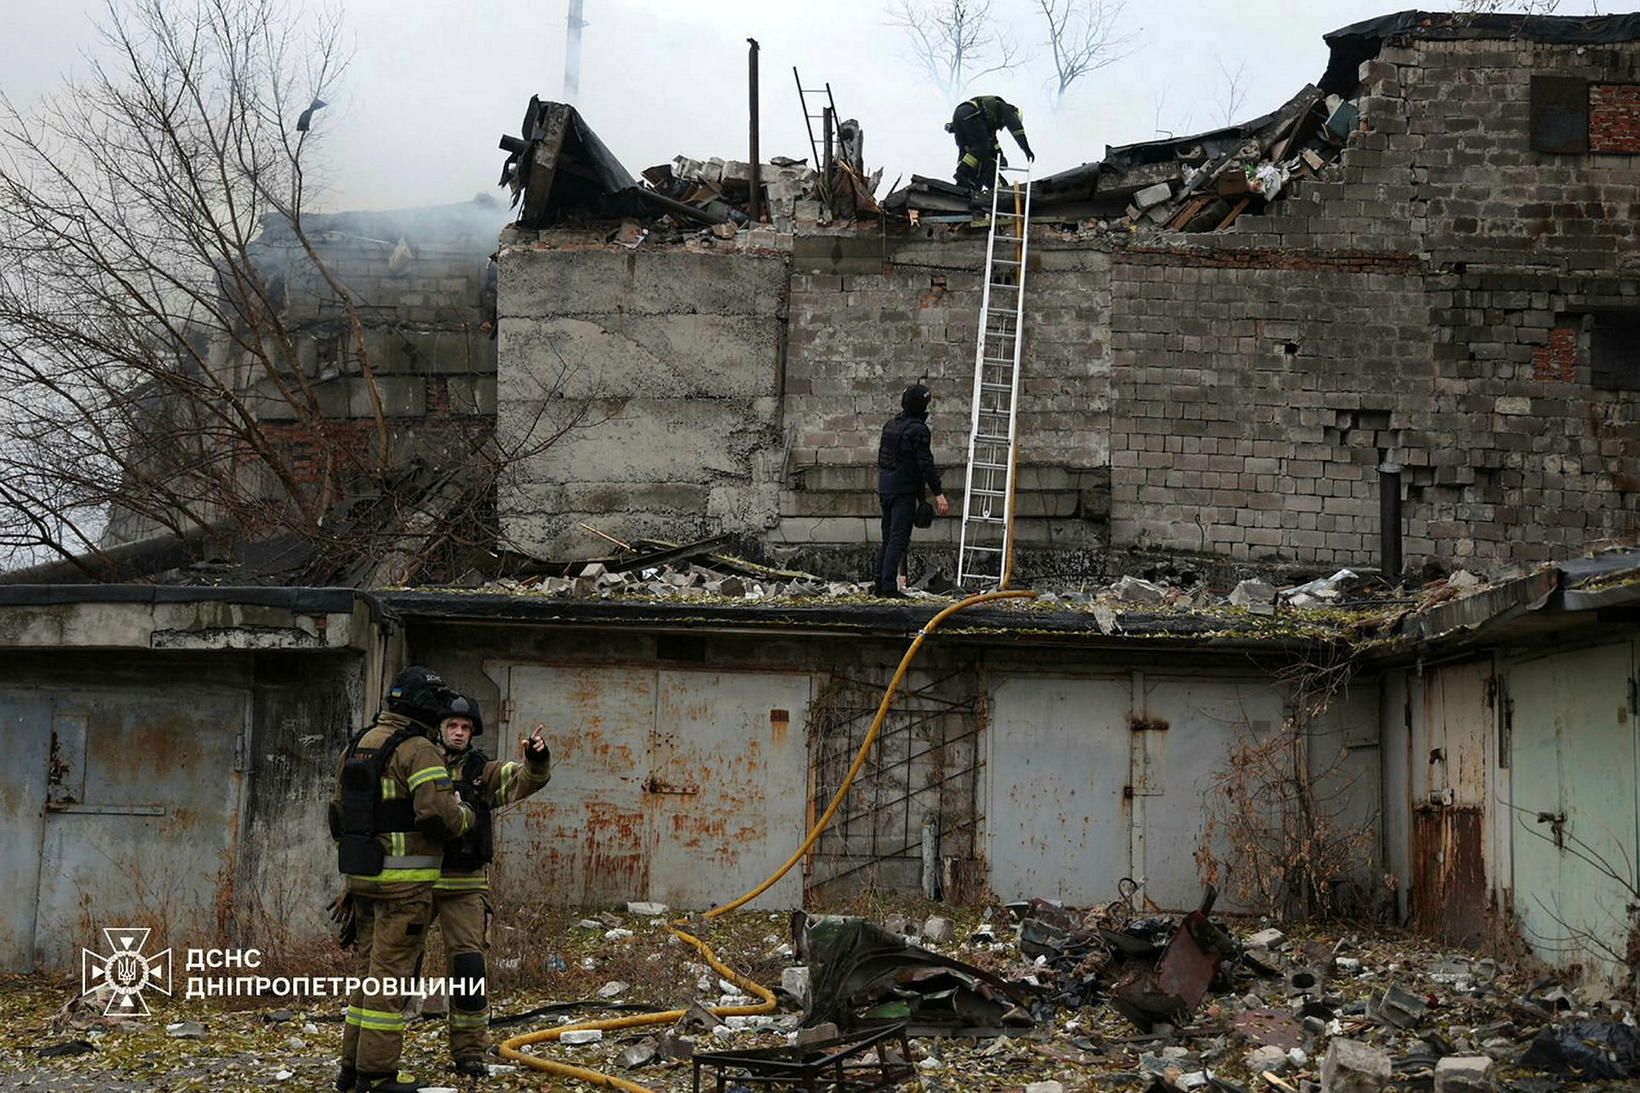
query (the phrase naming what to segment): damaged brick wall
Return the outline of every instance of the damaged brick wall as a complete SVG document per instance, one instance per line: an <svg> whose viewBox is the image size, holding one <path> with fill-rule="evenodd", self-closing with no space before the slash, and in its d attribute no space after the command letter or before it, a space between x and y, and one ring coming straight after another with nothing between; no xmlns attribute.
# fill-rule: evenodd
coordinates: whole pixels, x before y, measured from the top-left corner
<svg viewBox="0 0 1640 1093"><path fill-rule="evenodd" d="M1634 314L1640 301L1631 255L1640 178L1626 156L1534 152L1529 143L1531 76L1547 72L1595 77L1634 72L1636 51L1480 41L1392 42L1362 68L1364 122L1329 180L1299 183L1270 216L1242 219L1230 237L1185 237L1175 254L1121 262L1113 275L1116 415L1113 437L1113 541L1331 564L1373 564L1377 558L1376 465L1383 459L1405 466L1407 558L1498 564L1576 555L1590 541L1640 530L1640 432L1634 424L1635 372L1599 384L1595 352L1601 316ZM1237 418L1229 453L1193 451L1198 384L1209 393L1204 418ZM1219 272L1235 247L1254 253L1257 273Z"/></svg>
<svg viewBox="0 0 1640 1093"><path fill-rule="evenodd" d="M1404 466L1406 560L1499 565L1580 553L1589 541L1640 531L1640 426L1635 425L1640 279L1633 258L1640 179L1630 155L1534 149L1533 76L1585 80L1592 126L1612 134L1640 60L1636 44L1591 48L1510 41L1392 40L1360 68L1361 127L1319 179L1294 180L1264 215L1245 214L1224 234L1038 233L1032 241L1020 416L1020 573L1029 576L1103 573L1109 552L1142 547L1313 567L1378 562L1378 465ZM591 376L574 403L609 417L607 442L570 443L532 468L514 504L521 541L559 553L596 552L563 531L581 517L690 534L732 529L760 539L773 553L820 572L858 573L877 545L875 438L905 384L924 376L935 391L934 448L959 503L984 243L971 229L921 226L908 234L842 233L798 236L789 258L645 252L526 250L504 275L503 355L543 375L553 368ZM917 554L948 569L957 521L919 533ZM503 431L524 411L548 401L505 397ZM619 449L634 469L611 471L608 454ZM547 341L582 356L554 362Z"/></svg>

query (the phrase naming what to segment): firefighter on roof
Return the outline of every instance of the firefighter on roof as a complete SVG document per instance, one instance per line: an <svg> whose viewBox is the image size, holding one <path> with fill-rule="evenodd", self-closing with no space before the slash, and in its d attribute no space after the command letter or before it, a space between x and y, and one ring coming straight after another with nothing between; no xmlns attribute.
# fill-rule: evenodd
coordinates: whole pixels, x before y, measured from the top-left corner
<svg viewBox="0 0 1640 1093"><path fill-rule="evenodd" d="M1001 150L996 134L1006 127L1029 161L1034 162L1034 155L1027 138L1019 109L997 95L979 95L958 105L946 129L954 135L959 153L959 160L955 175L955 182L976 194L990 187Z"/></svg>

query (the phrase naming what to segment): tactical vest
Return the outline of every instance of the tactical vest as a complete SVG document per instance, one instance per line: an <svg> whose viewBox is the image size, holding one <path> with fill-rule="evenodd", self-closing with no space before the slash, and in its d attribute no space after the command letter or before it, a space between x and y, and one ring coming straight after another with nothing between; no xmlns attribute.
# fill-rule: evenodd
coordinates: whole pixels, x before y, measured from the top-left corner
<svg viewBox="0 0 1640 1093"><path fill-rule="evenodd" d="M908 469L915 473L915 464L909 468L903 467L902 448L905 432L914 419L903 416L896 416L888 421L884 426L880 436L877 464L880 470L889 471Z"/></svg>
<svg viewBox="0 0 1640 1093"><path fill-rule="evenodd" d="M463 801L473 808L475 822L460 838L446 845L442 867L443 872L449 874L471 874L483 870L493 858L493 826L491 809L486 805L486 798L479 781L489 760L483 752L473 747L464 756L455 786Z"/></svg>
<svg viewBox="0 0 1640 1093"><path fill-rule="evenodd" d="M414 802L407 796L383 799L383 778L387 765L398 746L419 732L418 728L408 726L398 730L378 747L361 747L360 742L370 729L363 730L350 741L340 780L340 809L334 834L338 839L338 869L343 874L371 877L382 873L387 852L377 835L415 830Z"/></svg>

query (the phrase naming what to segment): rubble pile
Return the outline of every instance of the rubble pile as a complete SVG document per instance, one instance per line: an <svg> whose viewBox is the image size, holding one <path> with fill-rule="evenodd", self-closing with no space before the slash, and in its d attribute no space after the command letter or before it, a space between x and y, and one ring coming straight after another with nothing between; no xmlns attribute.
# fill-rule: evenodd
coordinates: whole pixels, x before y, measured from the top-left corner
<svg viewBox="0 0 1640 1093"><path fill-rule="evenodd" d="M1640 1076L1640 1043L1630 1002L1597 980L1573 986L1501 960L1447 952L1397 931L1340 933L1224 921L1202 907L1188 915L1157 914L1128 881L1110 903L1081 909L1039 899L1008 905L862 917L736 911L703 932L728 964L778 989L779 1013L717 1018L708 1007L746 1005L754 1000L663 933L668 908L642 902L607 911L556 909L553 917L506 929L492 955L495 1038L596 1017L679 1007L686 1015L674 1025L586 1031L547 1049L554 1057L671 1093L691 1089L695 1058L721 1065L734 1089L736 1058L752 1066L800 1061L852 1043L867 1045L853 1063L887 1066L927 1093L1064 1093L1071 1090L1232 1093L1435 1090L1439 1093L1514 1093L1635 1088ZM247 1010L171 1000L153 1020L112 1019L81 998L64 1007L61 982L20 980L0 1004L17 1037L0 1049L0 1084L69 1091L110 1089L110 1082L213 1091L292 1083L292 1088L329 1087L339 1022L326 1003ZM443 1018L411 1022L406 1066L434 1076L446 1062ZM539 1075L494 1058L487 1089L539 1089Z"/></svg>
<svg viewBox="0 0 1640 1093"><path fill-rule="evenodd" d="M634 248L650 233L643 222L668 223L678 228L708 228L731 238L737 229L767 218L777 233L791 233L796 224L815 225L881 215L874 195L882 170L867 173L863 161L863 135L858 121L844 120L824 154L825 163L810 164L807 158L774 157L767 163L682 156L645 170L641 181L632 177L572 105L532 98L527 109L520 136L503 135L499 147L508 153L499 183L511 189L520 228L547 228L579 220L629 219L635 225L610 240Z"/></svg>
<svg viewBox="0 0 1640 1093"><path fill-rule="evenodd" d="M653 540L643 541L645 549L606 559L557 565L555 571L479 582L486 591L575 598L739 601L749 603L812 600L837 602L872 598L872 581L832 581L811 573L776 569L708 550L725 539L721 537L684 547ZM1143 613L1230 609L1261 617L1303 609L1366 609L1406 602L1380 579L1345 569L1295 585L1280 588L1259 577L1240 580L1227 594L1213 591L1198 572L1172 564L1145 568L1142 576L1127 574L1095 587L1038 586L1034 608L1091 611L1117 625L1121 611ZM1416 590L1416 602L1427 605L1467 595L1488 587L1488 580L1462 569L1435 578ZM937 569L930 569L904 589L911 600L933 603L960 596L963 592Z"/></svg>
<svg viewBox="0 0 1640 1093"><path fill-rule="evenodd" d="M1032 187L1032 219L1086 230L1211 232L1225 230L1245 212L1259 213L1278 199L1293 181L1323 177L1362 122L1357 103L1309 84L1280 109L1245 123L1183 137L1107 147L1104 159L1038 180ZM883 208L916 221L961 222L972 219L974 205L967 191L942 180L913 175L909 184L886 197Z"/></svg>

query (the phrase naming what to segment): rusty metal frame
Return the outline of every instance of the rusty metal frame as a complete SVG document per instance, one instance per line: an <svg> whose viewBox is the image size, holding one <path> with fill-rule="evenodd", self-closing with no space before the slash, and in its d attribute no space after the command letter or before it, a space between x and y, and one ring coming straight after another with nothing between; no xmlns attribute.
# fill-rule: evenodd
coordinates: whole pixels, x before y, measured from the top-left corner
<svg viewBox="0 0 1640 1093"><path fill-rule="evenodd" d="M891 861L904 866L921 857L921 823L913 821L913 804L919 797L947 804L956 793L962 815L942 819L941 832L957 858L978 861L980 781L986 758L983 742L985 695L973 685L978 670L969 664L946 671L900 697L865 767L864 780L870 791L855 798L812 851L806 864L806 886L811 893ZM834 791L836 768L853 754L878 707L865 698L876 693L882 684L834 673L810 705L808 732L811 749L811 801L822 802ZM974 754L957 769L946 769L945 750L967 744ZM931 763L928 783L912 785L919 763ZM952 699L936 692L950 689L955 680L970 694ZM896 821L899 838L883 827L884 816ZM936 726L932 740L918 739L929 726ZM859 854L851 848L869 839L869 850ZM904 753L885 759L903 742Z"/></svg>
<svg viewBox="0 0 1640 1093"><path fill-rule="evenodd" d="M702 1067L714 1068L716 1093L725 1093L731 1083L774 1089L784 1088L814 1093L863 1093L894 1088L915 1077L905 1022L804 1045L750 1050L698 1053L693 1056L693 1093L701 1093ZM901 1048L901 1061L888 1062L881 1046L896 1039ZM878 1051L875 1063L858 1058L874 1047ZM729 1069L746 1071L730 1078Z"/></svg>

